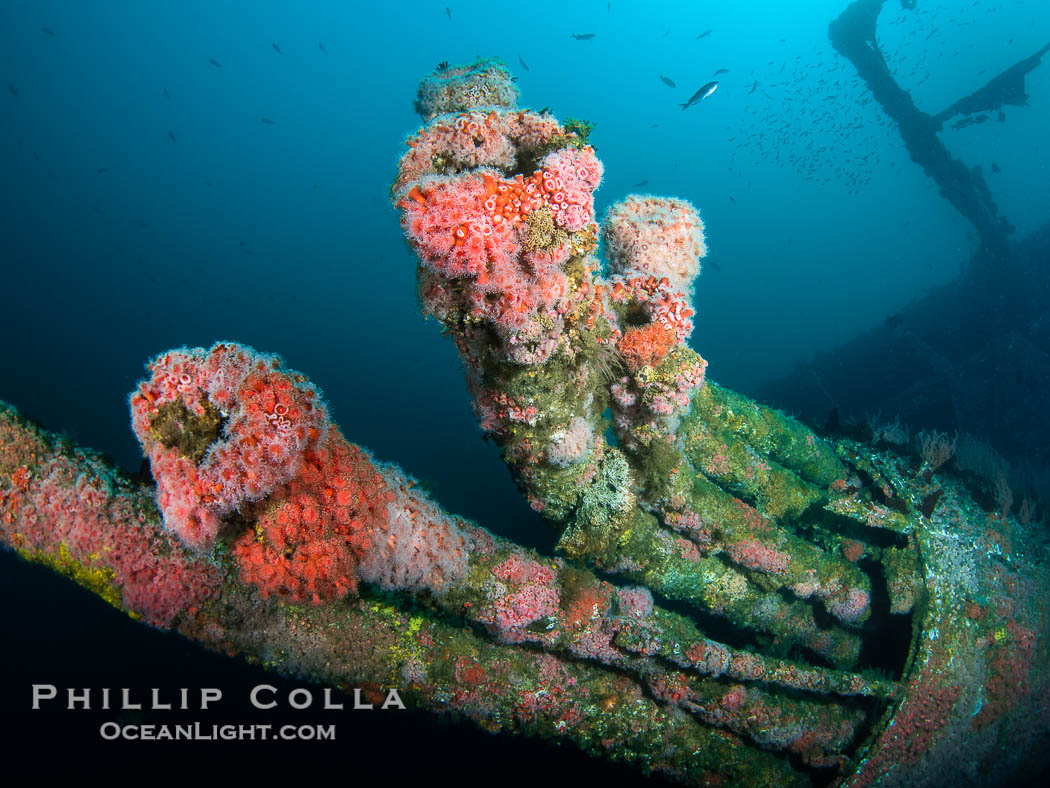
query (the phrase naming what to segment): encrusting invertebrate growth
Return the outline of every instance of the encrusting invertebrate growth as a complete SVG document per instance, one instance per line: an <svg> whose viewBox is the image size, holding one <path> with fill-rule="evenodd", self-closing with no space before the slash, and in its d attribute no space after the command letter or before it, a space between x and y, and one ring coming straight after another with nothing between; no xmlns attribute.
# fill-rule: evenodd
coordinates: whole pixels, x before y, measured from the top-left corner
<svg viewBox="0 0 1050 788"><path fill-rule="evenodd" d="M156 488L136 487L96 455L58 440L5 404L0 410L0 541L28 560L45 564L154 627L173 629L217 651L258 659L272 669L330 685L396 688L408 705L459 715L491 730L557 739L632 770L696 784L791 785L936 784L949 775L998 782L1018 769L1046 731L1046 549L1011 516L985 517L959 481L909 458L851 440L823 438L798 422L707 380L707 362L687 344L695 320L694 283L707 250L700 213L685 200L629 195L597 222L593 199L604 172L584 126L516 107L517 91L501 62L489 60L436 71L421 84L416 106L427 124L409 138L391 193L418 264L419 298L458 348L479 424L496 441L521 493L558 532L557 556L540 555L442 509L415 480L342 437L316 387L278 359L232 342L162 353L130 397L133 427L151 466ZM909 642L886 645L904 630Z"/></svg>

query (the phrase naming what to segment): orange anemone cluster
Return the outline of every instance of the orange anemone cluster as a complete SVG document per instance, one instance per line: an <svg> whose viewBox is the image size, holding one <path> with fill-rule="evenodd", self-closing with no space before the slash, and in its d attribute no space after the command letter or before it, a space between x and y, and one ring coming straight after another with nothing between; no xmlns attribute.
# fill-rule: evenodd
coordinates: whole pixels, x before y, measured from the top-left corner
<svg viewBox="0 0 1050 788"><path fill-rule="evenodd" d="M526 178L519 174L512 179L498 179L488 174L483 174L485 193L484 209L495 225L505 220L514 223L522 221L530 211L546 206L550 207L554 210L564 210L568 203L562 179L550 169L541 169Z"/></svg>
<svg viewBox="0 0 1050 788"><path fill-rule="evenodd" d="M192 548L206 548L215 540L222 518L247 502L258 501L294 476L303 449L319 444L329 419L319 391L301 374L284 368L281 358L234 343L218 343L210 348L183 348L160 355L149 363L150 379L141 381L130 399L133 428L151 464L151 471L157 482L157 503L164 515L165 526Z"/></svg>
<svg viewBox="0 0 1050 788"><path fill-rule="evenodd" d="M498 178L488 173L482 173L484 190L482 208L495 227L503 223L516 224L522 222L531 211L547 206L556 211L565 210L570 203L561 178L550 169L541 169L526 177L519 174L510 179ZM472 229L468 223L461 223L453 231L455 246L463 246L470 236ZM405 197L425 207L427 203L426 195L417 186L413 186Z"/></svg>
<svg viewBox="0 0 1050 788"><path fill-rule="evenodd" d="M398 164L398 175L393 191L399 195L414 182L428 175L453 175L482 168L492 168L505 172L511 171L517 161L538 158L555 137L565 136L566 132L553 116L526 111L508 112L494 110L474 109L456 115L435 118L407 140L408 147Z"/></svg>
<svg viewBox="0 0 1050 788"><path fill-rule="evenodd" d="M677 343L674 332L658 322L627 330L617 344L621 355L631 371L635 371L645 366L656 366Z"/></svg>
<svg viewBox="0 0 1050 788"><path fill-rule="evenodd" d="M333 426L324 449L307 449L298 474L257 506L255 528L242 533L232 546L232 552L240 568L242 579L257 586L265 599L272 595L299 602L321 603L342 597L356 589L358 564L372 546L372 535L376 529L385 529L388 503L395 497L384 477L362 450L346 441Z"/></svg>
<svg viewBox="0 0 1050 788"><path fill-rule="evenodd" d="M696 313L689 305L690 301L684 293L673 291L669 278L649 276L618 279L613 283L610 295L610 302L624 304L634 301L642 305L650 321L663 327L673 333L675 343L685 342L693 328L691 317Z"/></svg>
<svg viewBox="0 0 1050 788"><path fill-rule="evenodd" d="M665 277L658 279L652 275L646 278L640 277L616 281L613 286L610 296L613 301L628 301L633 295L644 294L641 300L648 300L648 297L654 295L659 292L667 290L670 286L669 280Z"/></svg>

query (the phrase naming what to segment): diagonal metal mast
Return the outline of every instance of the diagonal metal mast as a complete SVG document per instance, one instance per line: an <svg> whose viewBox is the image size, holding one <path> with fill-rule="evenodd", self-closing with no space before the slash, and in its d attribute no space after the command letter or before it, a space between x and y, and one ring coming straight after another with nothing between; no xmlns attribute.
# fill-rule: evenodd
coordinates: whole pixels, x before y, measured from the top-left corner
<svg viewBox="0 0 1050 788"><path fill-rule="evenodd" d="M1011 255L1008 236L1014 229L1000 213L979 168L970 168L952 156L937 135L945 119L957 114L997 108L1005 104L1023 104L1026 99L1023 88L1023 76L1038 65L1049 45L995 77L984 87L935 116L925 113L916 106L910 94L897 83L890 71L876 40L876 24L885 0L855 0L829 26L829 37L834 49L851 61L885 112L898 126L904 143L912 157L939 186L942 195L973 224L979 235L985 260L1000 260Z"/></svg>

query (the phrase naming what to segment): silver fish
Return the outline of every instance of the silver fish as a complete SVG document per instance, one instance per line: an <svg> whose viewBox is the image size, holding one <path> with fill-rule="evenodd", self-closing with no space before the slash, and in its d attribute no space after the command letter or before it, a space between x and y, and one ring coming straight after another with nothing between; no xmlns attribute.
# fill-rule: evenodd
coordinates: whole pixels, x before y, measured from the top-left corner
<svg viewBox="0 0 1050 788"><path fill-rule="evenodd" d="M711 81L702 86L686 103L681 104L682 109L684 110L708 97L715 92L719 84L717 81Z"/></svg>

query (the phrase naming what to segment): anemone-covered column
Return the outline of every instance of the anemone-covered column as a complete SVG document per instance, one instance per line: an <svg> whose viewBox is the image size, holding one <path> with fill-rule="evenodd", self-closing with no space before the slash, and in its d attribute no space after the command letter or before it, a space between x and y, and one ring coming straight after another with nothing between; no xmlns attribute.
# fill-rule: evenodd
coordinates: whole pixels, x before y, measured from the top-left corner
<svg viewBox="0 0 1050 788"><path fill-rule="evenodd" d="M600 231L593 214L593 194L603 171L586 139L586 124L560 124L548 114L515 109L516 93L506 71L487 60L467 67L441 70L423 82L417 107L429 123L409 138L392 191L407 238L419 258L420 297L427 312L441 321L461 353L480 424L499 441L515 479L533 507L560 528L559 550L670 597L721 615L752 631L771 634L786 652L798 645L844 668L856 660L861 644L853 628L867 617L869 578L841 557L818 550L782 523L822 500L828 484L847 472L826 446L799 425L771 418L748 434L730 435L723 408L689 409L694 400L704 401L706 362L686 344L693 327L693 283L706 250L702 221L691 204L671 198L635 195L612 207ZM830 629L819 624L807 599L817 600L845 626ZM808 446L800 476L767 454L801 461L797 446ZM600 237L605 241L607 268L592 254Z"/></svg>

